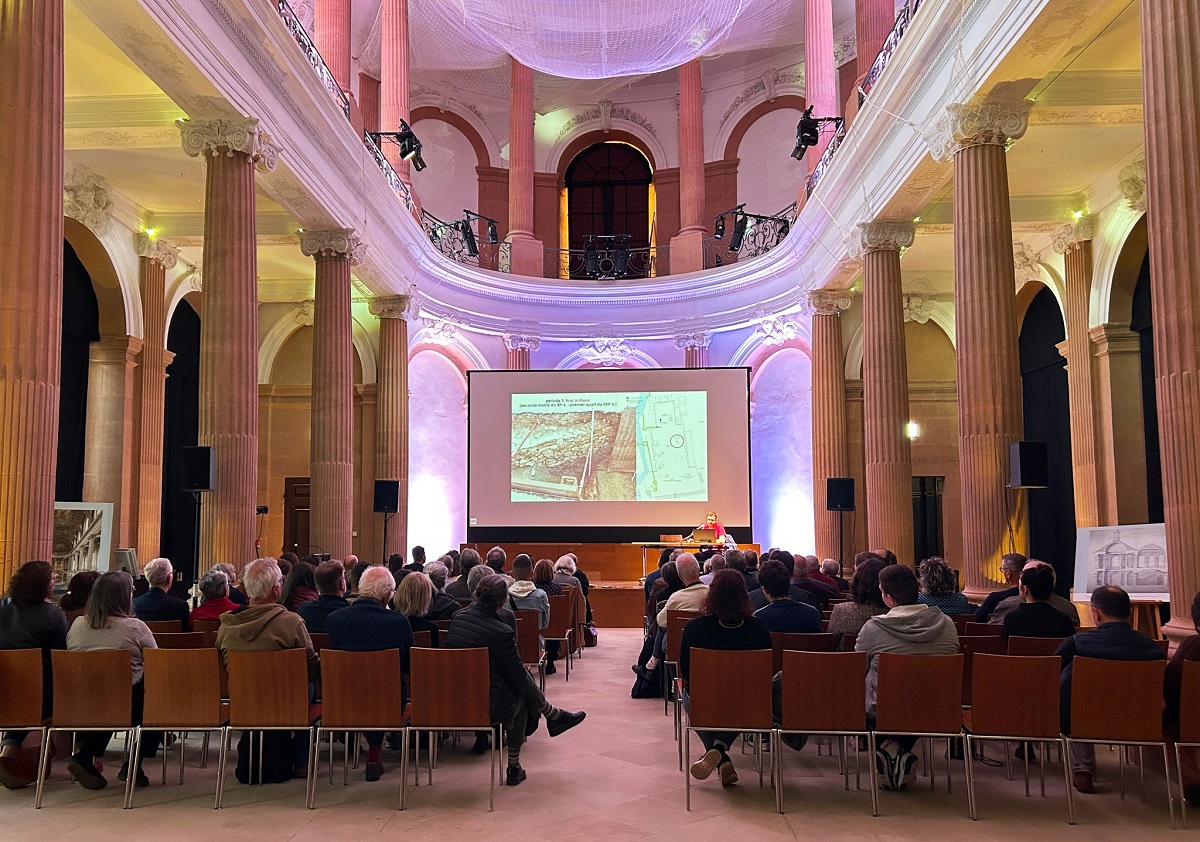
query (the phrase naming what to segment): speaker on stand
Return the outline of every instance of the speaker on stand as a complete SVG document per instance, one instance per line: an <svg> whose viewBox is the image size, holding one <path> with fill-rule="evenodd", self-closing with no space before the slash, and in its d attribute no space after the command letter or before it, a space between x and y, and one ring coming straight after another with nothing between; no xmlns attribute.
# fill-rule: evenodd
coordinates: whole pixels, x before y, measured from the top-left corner
<svg viewBox="0 0 1200 842"><path fill-rule="evenodd" d="M1028 524L1029 501L1028 490L1032 488L1049 488L1048 455L1048 443L1035 441L1016 441L1009 445L1009 478L1008 487L1015 490L1022 495L1026 514L1026 542L1025 555L1032 558L1031 543L1031 535Z"/></svg>
<svg viewBox="0 0 1200 842"><path fill-rule="evenodd" d="M383 532L383 564L387 564L387 548L388 526L391 516L398 512L398 502L399 480L376 480L374 486L374 501L373 512L384 513Z"/></svg>
<svg viewBox="0 0 1200 842"><path fill-rule="evenodd" d="M850 477L828 477L826 483L826 504L827 511L837 511L839 523L839 562L844 570L844 517L845 511L855 511L854 496L854 479Z"/></svg>
<svg viewBox="0 0 1200 842"><path fill-rule="evenodd" d="M207 446L184 446L183 451L182 490L193 494L195 501L195 539L193 556L192 583L197 582L199 577L199 564L201 533L201 493L211 491L215 481L215 449Z"/></svg>

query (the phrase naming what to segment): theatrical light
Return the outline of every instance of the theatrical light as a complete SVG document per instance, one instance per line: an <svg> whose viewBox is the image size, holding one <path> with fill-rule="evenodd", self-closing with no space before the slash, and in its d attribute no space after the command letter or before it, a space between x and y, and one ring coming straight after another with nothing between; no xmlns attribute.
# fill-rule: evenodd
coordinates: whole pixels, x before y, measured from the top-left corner
<svg viewBox="0 0 1200 842"><path fill-rule="evenodd" d="M415 172L419 172L427 167L421 155L422 144L406 121L400 119L400 129L395 132L389 132L367 133L377 148L381 148L382 141L386 139L396 143L399 148L400 157L410 163Z"/></svg>
<svg viewBox="0 0 1200 842"><path fill-rule="evenodd" d="M154 227L149 227L145 229L146 236L151 240L155 239L157 235L157 231Z"/></svg>
<svg viewBox="0 0 1200 842"><path fill-rule="evenodd" d="M915 440L919 438L920 434L920 426L918 422L910 421L906 425L906 435L911 440Z"/></svg>
<svg viewBox="0 0 1200 842"><path fill-rule="evenodd" d="M460 228L466 252L470 257L477 257L479 253L477 241L468 219L463 219L460 224Z"/></svg>
<svg viewBox="0 0 1200 842"><path fill-rule="evenodd" d="M591 277L597 277L600 273L600 265L599 254L596 242L593 236L589 236L586 241L585 245L584 266L585 274Z"/></svg>
<svg viewBox="0 0 1200 842"><path fill-rule="evenodd" d="M822 117L818 118L812 116L813 107L811 106L806 109L797 125L797 133L796 144L790 156L797 160L802 160L807 149L819 143L820 128L823 123L833 123L840 126L843 121L841 117Z"/></svg>
<svg viewBox="0 0 1200 842"><path fill-rule="evenodd" d="M920 223L922 218L922 217L918 215L913 218L913 222L916 223Z"/></svg>
<svg viewBox="0 0 1200 842"><path fill-rule="evenodd" d="M737 252L741 249L747 226L748 218L745 213L739 213L736 218L732 235L730 239L728 250L731 252Z"/></svg>
<svg viewBox="0 0 1200 842"><path fill-rule="evenodd" d="M623 277L627 272L629 259L628 236L624 237L619 237L613 255L613 275L619 277Z"/></svg>
<svg viewBox="0 0 1200 842"><path fill-rule="evenodd" d="M495 220L489 220L487 227L487 235L489 244L497 244L498 242L497 224Z"/></svg>
<svg viewBox="0 0 1200 842"><path fill-rule="evenodd" d="M1072 213L1072 218L1077 221L1083 218L1085 212L1081 210L1077 210Z"/></svg>
<svg viewBox="0 0 1200 842"><path fill-rule="evenodd" d="M726 223L724 214L723 214L715 218L714 229L714 239L722 239L724 235Z"/></svg>

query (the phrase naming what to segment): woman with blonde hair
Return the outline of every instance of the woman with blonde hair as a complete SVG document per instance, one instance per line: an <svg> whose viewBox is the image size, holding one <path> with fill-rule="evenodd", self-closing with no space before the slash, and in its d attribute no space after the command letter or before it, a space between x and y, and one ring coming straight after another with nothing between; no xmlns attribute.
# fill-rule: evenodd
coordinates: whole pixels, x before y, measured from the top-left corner
<svg viewBox="0 0 1200 842"><path fill-rule="evenodd" d="M414 632L427 631L431 632L431 640L434 647L439 646L439 627L426 617L436 589L427 573L412 571L397 584L392 604L395 610L407 617Z"/></svg>

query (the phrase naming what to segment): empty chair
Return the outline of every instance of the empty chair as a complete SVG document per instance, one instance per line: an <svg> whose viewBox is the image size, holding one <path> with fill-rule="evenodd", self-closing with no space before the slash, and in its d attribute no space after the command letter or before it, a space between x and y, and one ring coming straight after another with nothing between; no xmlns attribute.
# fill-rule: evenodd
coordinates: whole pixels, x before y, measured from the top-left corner
<svg viewBox="0 0 1200 842"><path fill-rule="evenodd" d="M1013 636L1008 639L1007 654L1019 656L1045 656L1054 655L1065 638L1028 637Z"/></svg>
<svg viewBox="0 0 1200 842"><path fill-rule="evenodd" d="M539 619L537 609L524 609L514 611L517 624L516 643L523 665L528 669L537 671L540 688L544 691L545 685L545 654L542 648L538 626Z"/></svg>
<svg viewBox="0 0 1200 842"><path fill-rule="evenodd" d="M566 651L566 671L565 680L569 681L572 659L572 643L575 637L573 625L573 613L571 609L572 604L568 596L549 596L550 613L548 625L542 632L542 637L547 641L560 641L560 651Z"/></svg>
<svg viewBox="0 0 1200 842"><path fill-rule="evenodd" d="M1003 626L998 624L983 623L973 622L968 620L964 624L963 631L959 633L969 636L1001 636L1003 632ZM964 615L963 616L969 617L972 615Z"/></svg>
<svg viewBox="0 0 1200 842"><path fill-rule="evenodd" d="M963 654L962 691L961 705L965 707L970 707L972 700L972 670L973 658L976 653L999 655L1006 653L1006 645L1001 636L965 636L959 638L960 650Z"/></svg>
<svg viewBox="0 0 1200 842"><path fill-rule="evenodd" d="M793 633L771 632L773 647L773 672L777 672L782 668L784 651L831 652L835 650L836 635L831 633Z"/></svg>
<svg viewBox="0 0 1200 842"><path fill-rule="evenodd" d="M309 636L312 642L314 651L319 654L324 648L328 647L329 643L329 637L328 633L311 632Z"/></svg>
<svg viewBox="0 0 1200 842"><path fill-rule="evenodd" d="M1186 661L1183 665L1179 712L1179 738L1175 743L1176 767L1179 776L1178 780L1181 797L1181 815L1183 826L1187 827L1187 801L1184 795L1184 781L1181 748L1200 748L1200 662Z"/></svg>
<svg viewBox="0 0 1200 842"><path fill-rule="evenodd" d="M158 633L154 635L157 646L161 649L189 649L212 648L206 646L209 635L201 631L169 633Z"/></svg>
<svg viewBox="0 0 1200 842"><path fill-rule="evenodd" d="M182 621L178 620L167 620L165 621L145 621L145 625L148 627L152 634L167 633L183 633Z"/></svg>
<svg viewBox="0 0 1200 842"><path fill-rule="evenodd" d="M413 646L425 648L433 648L432 635L432 630L427 630L413 631Z"/></svg>

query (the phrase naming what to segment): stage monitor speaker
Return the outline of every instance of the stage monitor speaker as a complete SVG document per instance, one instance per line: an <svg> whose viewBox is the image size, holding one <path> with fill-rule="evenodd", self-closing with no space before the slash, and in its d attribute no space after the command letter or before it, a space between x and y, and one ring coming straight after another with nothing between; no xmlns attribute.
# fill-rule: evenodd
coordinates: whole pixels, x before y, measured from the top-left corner
<svg viewBox="0 0 1200 842"><path fill-rule="evenodd" d="M379 513L396 513L398 509L398 502L399 480L376 480L374 487L374 504L373 511Z"/></svg>
<svg viewBox="0 0 1200 842"><path fill-rule="evenodd" d="M1048 465L1048 451L1046 442L1026 441L1011 442L1009 450L1010 470L1009 488L1043 488L1049 486Z"/></svg>
<svg viewBox="0 0 1200 842"><path fill-rule="evenodd" d="M208 491L212 490L215 478L215 448L204 446L190 446L183 448L182 490L187 492Z"/></svg>
<svg viewBox="0 0 1200 842"><path fill-rule="evenodd" d="M830 511L855 511L854 494L854 478L830 477L827 480L827 503L826 508Z"/></svg>

